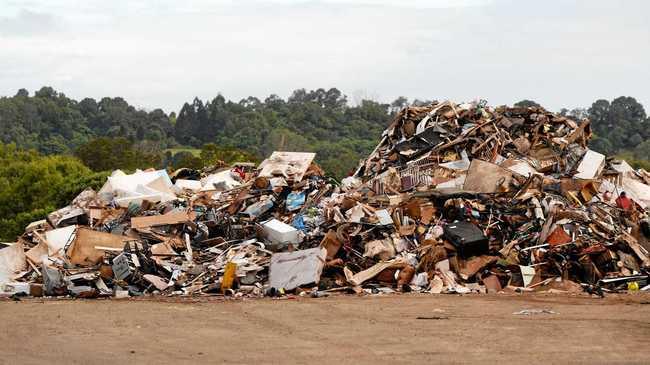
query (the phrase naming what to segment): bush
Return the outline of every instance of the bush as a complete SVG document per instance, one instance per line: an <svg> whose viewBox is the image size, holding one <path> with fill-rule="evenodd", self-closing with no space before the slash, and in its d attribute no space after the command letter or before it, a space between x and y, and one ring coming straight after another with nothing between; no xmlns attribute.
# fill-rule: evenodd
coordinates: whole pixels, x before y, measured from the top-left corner
<svg viewBox="0 0 650 365"><path fill-rule="evenodd" d="M18 149L13 145L0 145L0 238L4 240L13 240L23 232L25 225L35 220L43 219L49 212L66 205L80 192L87 187L99 188L106 179L107 173L94 173L77 159L69 156L44 156L34 151L27 151Z"/></svg>

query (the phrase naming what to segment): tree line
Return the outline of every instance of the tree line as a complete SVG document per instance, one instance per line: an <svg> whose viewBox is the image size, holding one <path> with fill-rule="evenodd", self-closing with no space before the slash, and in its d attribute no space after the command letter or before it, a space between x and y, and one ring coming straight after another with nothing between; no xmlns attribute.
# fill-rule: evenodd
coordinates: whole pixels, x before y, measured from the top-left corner
<svg viewBox="0 0 650 365"><path fill-rule="evenodd" d="M204 162L197 156L205 145L208 150L218 148L221 154L240 157L249 160L261 160L275 150L313 151L317 153L318 161L326 171L337 177L344 176L373 149L382 132L394 114L410 102L402 96L391 103L364 100L352 106L338 89L295 90L286 100L273 94L262 100L252 96L236 102L219 95L210 100L195 99L182 105L179 112L167 114L161 108L148 111L136 108L120 97L96 99L88 98L77 101L49 87L44 87L31 95L23 88L13 96L0 98L0 142L15 143L19 148L36 150L45 155L65 154L78 156L95 171L118 168L131 169L144 166L177 167L184 165L199 166ZM560 113L579 119L587 117L592 120L595 137L591 143L592 148L609 155L622 154L634 160L650 160L650 129L646 127L650 121L642 105L633 98L622 96L611 101L597 100L588 108L561 109ZM523 100L515 105L524 106L539 105L532 100ZM415 100L410 104L423 104L428 102Z"/></svg>

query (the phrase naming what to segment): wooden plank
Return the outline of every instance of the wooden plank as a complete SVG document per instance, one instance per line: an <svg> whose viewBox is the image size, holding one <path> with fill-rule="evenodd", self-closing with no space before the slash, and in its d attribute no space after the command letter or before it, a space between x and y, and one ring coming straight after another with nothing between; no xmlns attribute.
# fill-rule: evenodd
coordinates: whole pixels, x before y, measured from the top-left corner
<svg viewBox="0 0 650 365"><path fill-rule="evenodd" d="M131 227L136 229L151 227L156 226L178 224L194 220L195 216L194 212L179 211L181 212L173 212L162 215L135 217L131 217Z"/></svg>

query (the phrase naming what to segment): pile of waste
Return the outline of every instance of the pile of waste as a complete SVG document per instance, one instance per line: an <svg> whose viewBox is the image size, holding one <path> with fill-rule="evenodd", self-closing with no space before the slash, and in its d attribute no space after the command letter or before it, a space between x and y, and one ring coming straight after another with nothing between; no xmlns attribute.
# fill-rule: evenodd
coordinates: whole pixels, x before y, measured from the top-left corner
<svg viewBox="0 0 650 365"><path fill-rule="evenodd" d="M648 283L650 225L645 211L650 201L650 173L589 149L590 121L577 121L539 108L489 107L484 102L460 104L445 102L419 107L407 107L398 113L369 157L361 163L355 173L339 182L327 177L314 161L315 153L275 152L258 166L246 163L200 171L183 169L170 174L164 170L137 171L129 175L116 170L99 191L84 190L71 204L48 215L47 219L30 224L18 241L0 249L0 293L7 295L98 297L124 297L146 295L228 295L254 297L292 294L322 296L334 293L385 293L409 291L435 293L474 293L543 291L604 293L617 291L650 290Z"/></svg>

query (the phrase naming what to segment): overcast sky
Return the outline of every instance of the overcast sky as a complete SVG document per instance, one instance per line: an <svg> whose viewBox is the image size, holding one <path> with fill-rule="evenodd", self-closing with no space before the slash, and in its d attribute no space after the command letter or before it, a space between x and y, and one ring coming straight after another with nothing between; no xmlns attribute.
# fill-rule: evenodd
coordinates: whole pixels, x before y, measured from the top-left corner
<svg viewBox="0 0 650 365"><path fill-rule="evenodd" d="M235 101L250 95L262 98L274 93L286 98L295 88L339 87L353 102L362 96L388 102L402 95L410 98L466 101L482 98L493 104L510 104L525 98L536 100L553 111L565 107L588 106L598 98L610 99L622 95L634 96L650 110L650 0L601 0L292 0L127 0L83 0L0 0L0 95L14 95L20 87L33 91L47 84L73 98L122 96L136 106L148 109L161 107L166 111L176 111L195 96L210 100L219 93Z"/></svg>

